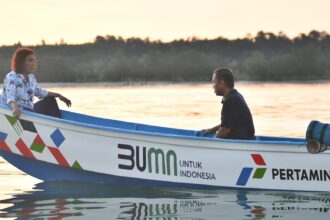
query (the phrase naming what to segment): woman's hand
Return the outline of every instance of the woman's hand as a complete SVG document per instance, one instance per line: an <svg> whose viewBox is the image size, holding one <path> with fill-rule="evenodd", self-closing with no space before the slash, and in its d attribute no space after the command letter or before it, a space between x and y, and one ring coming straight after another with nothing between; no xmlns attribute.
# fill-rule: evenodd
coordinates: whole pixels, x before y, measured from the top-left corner
<svg viewBox="0 0 330 220"><path fill-rule="evenodd" d="M61 95L58 96L60 100L64 102L68 107L71 107L72 103L70 102L72 101L67 98Z"/></svg>
<svg viewBox="0 0 330 220"><path fill-rule="evenodd" d="M10 102L10 105L13 110L13 116L18 119L20 118L21 114L20 107L15 103L17 102Z"/></svg>

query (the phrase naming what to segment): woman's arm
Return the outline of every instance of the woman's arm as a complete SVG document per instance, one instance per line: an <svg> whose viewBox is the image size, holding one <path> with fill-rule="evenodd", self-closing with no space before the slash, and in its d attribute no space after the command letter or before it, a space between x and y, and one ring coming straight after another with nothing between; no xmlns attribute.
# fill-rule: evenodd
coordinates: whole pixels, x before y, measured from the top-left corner
<svg viewBox="0 0 330 220"><path fill-rule="evenodd" d="M48 91L48 95L46 96L51 97L55 97L55 98L57 97L62 101L69 107L71 107L72 103L70 102L72 101L58 93Z"/></svg>
<svg viewBox="0 0 330 220"><path fill-rule="evenodd" d="M9 103L9 105L13 110L13 116L17 118L17 119L20 118L21 115L20 108L17 104L16 102L12 101Z"/></svg>
<svg viewBox="0 0 330 220"><path fill-rule="evenodd" d="M40 99L47 97L57 97L62 101L69 107L71 107L71 101L67 98L58 93L52 92L45 90L39 86L36 79L34 75L32 75L33 79L35 84L34 95Z"/></svg>
<svg viewBox="0 0 330 220"><path fill-rule="evenodd" d="M16 84L16 80L15 75L11 74L8 74L5 79L4 82L5 91L6 95L6 104L10 106L12 108L14 117L18 118L21 116L20 109L16 102L17 91Z"/></svg>

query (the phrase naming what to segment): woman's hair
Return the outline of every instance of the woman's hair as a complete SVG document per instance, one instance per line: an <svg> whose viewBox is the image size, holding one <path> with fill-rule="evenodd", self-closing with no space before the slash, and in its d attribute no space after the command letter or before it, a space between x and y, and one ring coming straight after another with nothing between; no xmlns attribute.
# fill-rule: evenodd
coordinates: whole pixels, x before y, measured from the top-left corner
<svg viewBox="0 0 330 220"><path fill-rule="evenodd" d="M26 48L18 48L14 53L12 58L11 69L17 73L22 73L24 70L24 63L26 59L29 55L34 54L34 51L32 49Z"/></svg>

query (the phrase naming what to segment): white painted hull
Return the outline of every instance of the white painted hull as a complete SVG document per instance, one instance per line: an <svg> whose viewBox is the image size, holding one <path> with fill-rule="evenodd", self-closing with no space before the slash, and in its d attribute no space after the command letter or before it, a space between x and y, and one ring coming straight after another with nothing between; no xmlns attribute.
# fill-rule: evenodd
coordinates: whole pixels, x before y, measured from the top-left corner
<svg viewBox="0 0 330 220"><path fill-rule="evenodd" d="M155 127L138 124L129 124L134 126L130 129L120 128L122 122L95 118L77 114L73 116L85 118L85 123L71 120L60 120L28 112L23 113L21 124L10 122L11 110L1 105L0 112L0 139L1 143L0 155L19 168L33 176L45 180L74 180L138 186L143 185L158 186L158 185L202 188L216 187L313 191L330 191L330 156L328 152L314 155L307 152L303 139L275 138L261 138L255 141L236 141L194 136L198 132L182 130L170 130L166 133L166 128ZM35 166L34 162L38 162L38 171L32 171L23 165ZM60 170L53 173L42 172L48 168ZM77 172L77 177L70 178L71 173ZM33 124L34 128L27 128L29 123ZM64 113L72 118L72 113ZM61 175L61 168L66 175ZM101 124L97 120L103 120ZM100 175L93 179L94 175Z"/></svg>

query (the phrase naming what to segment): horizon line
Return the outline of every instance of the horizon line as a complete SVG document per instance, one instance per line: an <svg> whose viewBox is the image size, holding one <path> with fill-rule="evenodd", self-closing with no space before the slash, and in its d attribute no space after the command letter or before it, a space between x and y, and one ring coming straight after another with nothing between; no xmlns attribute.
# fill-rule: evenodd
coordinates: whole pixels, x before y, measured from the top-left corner
<svg viewBox="0 0 330 220"><path fill-rule="evenodd" d="M215 40L220 39L233 41L237 40L246 39L252 40L257 37L259 33L270 34L287 38L290 40L292 40L300 36L307 35L307 36L313 32L321 33L325 35L329 35L328 31L322 30L313 29L307 32L302 32L290 38L284 31L280 31L276 33L270 31L266 31L260 30L254 35L250 33L246 33L244 37L229 38L222 35L215 37L207 38L209 37L203 37L192 35L187 37L175 38L171 40L152 39L150 36L145 37L137 36L124 37L119 35L113 35L109 34L103 35L96 35L93 41L89 41L77 43L66 43L64 38L60 38L59 42L51 43L46 43L46 39L41 39L40 44L25 44L20 40L16 43L10 45L8 44L4 44L0 45L0 47L5 47L24 46L28 47L45 46L62 46L66 45L69 46L91 44L95 43L97 37L102 37L106 39L108 37L112 37L116 40L122 40L126 42L128 40L135 39L140 40L151 43L163 43L163 44L176 42L181 41L189 42L205 40Z"/></svg>

